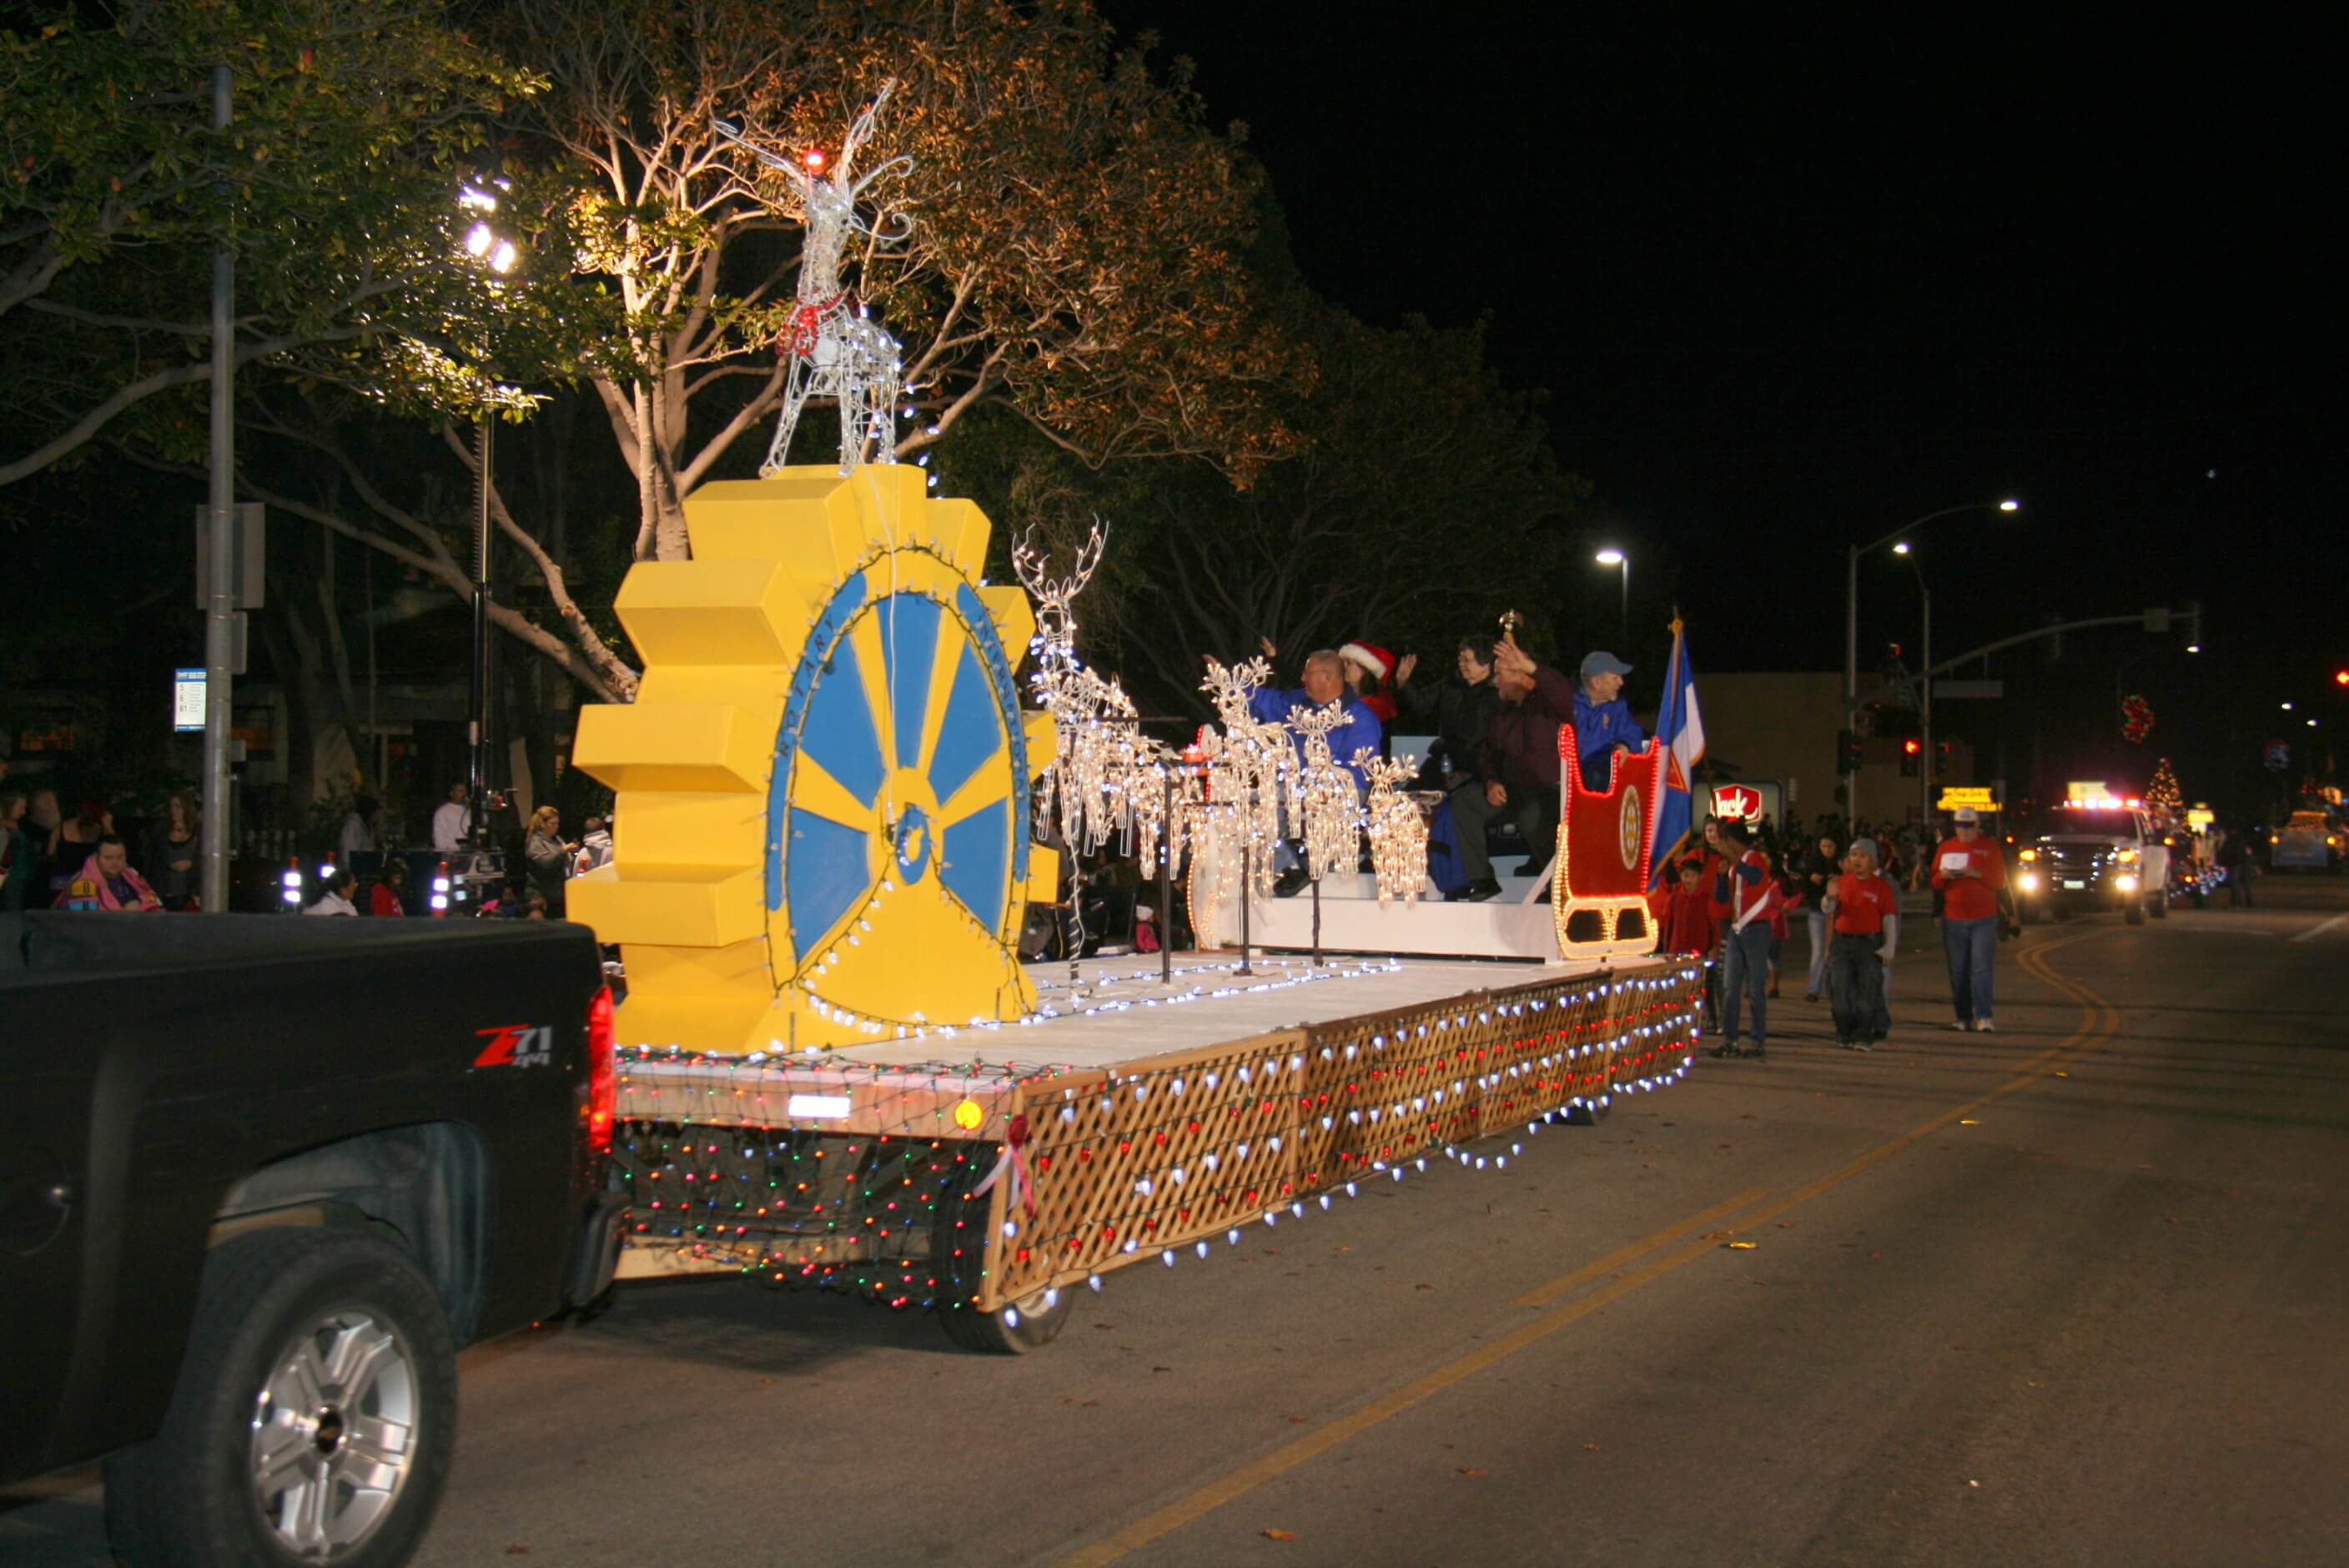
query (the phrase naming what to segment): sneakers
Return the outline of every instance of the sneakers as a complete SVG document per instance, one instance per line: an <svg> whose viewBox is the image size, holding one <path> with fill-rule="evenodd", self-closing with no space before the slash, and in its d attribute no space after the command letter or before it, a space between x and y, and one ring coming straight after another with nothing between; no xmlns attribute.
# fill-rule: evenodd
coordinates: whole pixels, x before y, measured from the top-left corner
<svg viewBox="0 0 2349 1568"><path fill-rule="evenodd" d="M1818 993L1812 991L1806 991L1804 995L1806 1002L1816 1003L1819 1000Z"/></svg>
<svg viewBox="0 0 2349 1568"><path fill-rule="evenodd" d="M1857 1052L1865 1053L1872 1051L1872 1045L1868 1040L1856 1038L1843 1043L1844 1048Z"/></svg>
<svg viewBox="0 0 2349 1568"><path fill-rule="evenodd" d="M1713 1048L1709 1053L1712 1057L1723 1059L1740 1057L1745 1054L1733 1042L1725 1042Z"/></svg>
<svg viewBox="0 0 2349 1568"><path fill-rule="evenodd" d="M1960 1032L1970 1032L1975 1026L1968 1020L1961 1017L1956 1017L1947 1026L1950 1029Z"/></svg>
<svg viewBox="0 0 2349 1568"><path fill-rule="evenodd" d="M1754 1046L1743 1053L1746 1058L1760 1061L1768 1060L1765 1045L1758 1040Z"/></svg>
<svg viewBox="0 0 2349 1568"><path fill-rule="evenodd" d="M1995 1032L1994 1021L1989 1017L1983 1017L1976 1020L1973 1026L1976 1032Z"/></svg>

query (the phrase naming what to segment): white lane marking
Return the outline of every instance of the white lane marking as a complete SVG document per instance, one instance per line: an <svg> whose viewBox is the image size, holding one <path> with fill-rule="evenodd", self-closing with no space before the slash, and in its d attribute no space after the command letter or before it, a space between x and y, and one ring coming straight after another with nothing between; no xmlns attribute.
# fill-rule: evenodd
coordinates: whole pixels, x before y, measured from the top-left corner
<svg viewBox="0 0 2349 1568"><path fill-rule="evenodd" d="M2289 940L2295 943L2306 942L2326 932L2349 921L2349 911L2334 915L2313 927L2292 936Z"/></svg>

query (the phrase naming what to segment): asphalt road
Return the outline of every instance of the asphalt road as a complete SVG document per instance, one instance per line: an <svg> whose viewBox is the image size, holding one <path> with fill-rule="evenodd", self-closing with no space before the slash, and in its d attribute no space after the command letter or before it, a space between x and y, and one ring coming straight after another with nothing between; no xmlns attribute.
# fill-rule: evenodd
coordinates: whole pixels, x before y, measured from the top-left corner
<svg viewBox="0 0 2349 1568"><path fill-rule="evenodd" d="M1545 1131L1506 1172L1439 1170L1178 1265L1115 1274L1056 1346L1021 1360L963 1356L923 1316L719 1282L636 1287L597 1323L512 1338L467 1355L461 1453L421 1563L2344 1563L2349 1553L2349 887L2337 880L2271 878L2258 912L2189 911L2134 929L2106 916L2036 928L2001 952L1997 1035L1952 1034L1939 963L1919 950L1897 970L1895 1039L1866 1057L1833 1049L1823 1006L1781 1001L1767 1064L1701 1060L1691 1083L1628 1104L1599 1128ZM105 1563L88 1474L29 1488L0 1519L0 1559L12 1565Z"/></svg>

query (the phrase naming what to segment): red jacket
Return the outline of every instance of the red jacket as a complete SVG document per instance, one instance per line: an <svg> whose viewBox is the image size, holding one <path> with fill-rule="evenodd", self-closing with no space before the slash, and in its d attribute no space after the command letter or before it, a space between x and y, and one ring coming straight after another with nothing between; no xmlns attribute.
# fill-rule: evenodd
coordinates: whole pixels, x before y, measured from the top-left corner
<svg viewBox="0 0 2349 1568"><path fill-rule="evenodd" d="M1696 892L1679 887L1659 889L1651 898L1651 907L1655 911L1661 934L1658 952L1679 954L1705 954L1711 951L1718 940L1720 921L1725 916L1727 908L1702 892L1703 882Z"/></svg>

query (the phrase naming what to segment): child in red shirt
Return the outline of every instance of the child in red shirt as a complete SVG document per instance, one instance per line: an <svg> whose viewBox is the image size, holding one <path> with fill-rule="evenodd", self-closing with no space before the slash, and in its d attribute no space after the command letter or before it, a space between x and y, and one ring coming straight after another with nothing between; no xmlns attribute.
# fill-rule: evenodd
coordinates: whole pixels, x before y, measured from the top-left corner
<svg viewBox="0 0 2349 1568"><path fill-rule="evenodd" d="M1702 863L1690 858L1678 865L1678 887L1659 890L1650 900L1658 920L1660 934L1659 953L1709 955L1718 939L1719 922L1725 915L1725 907L1715 901L1704 888Z"/></svg>
<svg viewBox="0 0 2349 1568"><path fill-rule="evenodd" d="M1899 913L1898 892L1877 870L1874 841L1864 838L1855 841L1846 856L1843 873L1829 882L1823 905L1832 927L1828 978L1839 1047L1864 1051L1889 1032L1889 1015L1884 997L1885 972L1897 944Z"/></svg>

